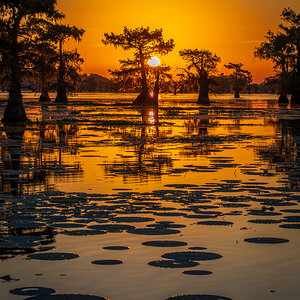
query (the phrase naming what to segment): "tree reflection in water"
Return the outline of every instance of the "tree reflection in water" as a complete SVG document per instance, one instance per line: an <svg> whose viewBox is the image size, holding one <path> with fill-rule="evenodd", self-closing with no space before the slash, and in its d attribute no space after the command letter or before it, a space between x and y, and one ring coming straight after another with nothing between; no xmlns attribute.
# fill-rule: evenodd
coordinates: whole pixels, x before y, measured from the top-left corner
<svg viewBox="0 0 300 300"><path fill-rule="evenodd" d="M166 173L168 169L173 168L173 161L171 157L171 153L165 154L157 154L158 151L156 143L161 137L158 110L158 108L146 107L148 108L142 108L139 112L141 115L142 125L132 130L125 130L121 131L117 128L111 129L113 134L119 135L125 141L129 142L129 146L134 146L134 155L129 156L123 155L122 157L123 161L104 165L105 172L110 175L122 175L124 182L135 181L147 182L149 180L160 180L162 175Z"/></svg>
<svg viewBox="0 0 300 300"><path fill-rule="evenodd" d="M78 125L72 124L47 124L42 122L29 128L23 127L5 127L0 141L1 151L0 176L0 187L2 192L20 195L42 189L45 190L52 190L53 186L50 181L58 177L65 180L73 176L78 176L82 174L82 170L80 162L70 164L69 162L64 161L65 159L63 155L76 154L80 145L77 140L79 133L79 129Z"/></svg>
<svg viewBox="0 0 300 300"><path fill-rule="evenodd" d="M281 119L277 120L269 120L275 128L278 133L279 137L272 145L268 146L259 147L257 150L258 155L265 160L269 161L275 168L277 172L281 172L287 175L287 183L289 188L296 189L300 189L300 123L300 119Z"/></svg>

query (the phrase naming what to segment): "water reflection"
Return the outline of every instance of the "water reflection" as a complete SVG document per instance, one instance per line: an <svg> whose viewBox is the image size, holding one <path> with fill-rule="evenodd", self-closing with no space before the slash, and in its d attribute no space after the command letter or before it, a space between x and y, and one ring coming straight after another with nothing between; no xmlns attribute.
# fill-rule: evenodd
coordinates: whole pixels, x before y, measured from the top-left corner
<svg viewBox="0 0 300 300"><path fill-rule="evenodd" d="M271 163L275 168L277 172L281 172L287 175L285 182L286 182L288 187L294 189L298 189L300 186L300 171L299 173L300 165L300 119L270 119L269 124L271 123L275 128L278 134L279 138L276 139L274 143L268 146L258 147L258 155L265 160Z"/></svg>
<svg viewBox="0 0 300 300"><path fill-rule="evenodd" d="M72 155L76 155L80 146L76 138L79 132L78 125L68 124L41 124L27 129L26 127L5 127L1 139L0 187L2 192L18 195L31 192L37 189L50 190L54 189L53 180L58 177L62 178L66 180L72 176L79 176L83 172L79 161L72 164L66 162L64 156Z"/></svg>
<svg viewBox="0 0 300 300"><path fill-rule="evenodd" d="M141 117L142 125L132 130L125 130L120 132L118 129L111 129L111 131L118 132L118 136L127 141L130 141L130 145L133 146L133 151L131 156L122 155L122 160L114 163L104 165L106 174L115 176L122 175L124 183L132 182L146 182L150 180L160 180L162 175L166 174L167 170L172 168L173 164L173 161L171 157L171 153L165 154L159 154L157 147L157 141L165 135L160 135L160 126L159 121L158 108L148 108L139 110Z"/></svg>

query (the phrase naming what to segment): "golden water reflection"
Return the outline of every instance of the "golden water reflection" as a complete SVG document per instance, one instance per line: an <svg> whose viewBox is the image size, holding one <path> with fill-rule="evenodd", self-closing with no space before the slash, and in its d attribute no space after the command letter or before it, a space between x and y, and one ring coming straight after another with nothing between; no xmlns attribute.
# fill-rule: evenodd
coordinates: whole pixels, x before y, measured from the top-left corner
<svg viewBox="0 0 300 300"><path fill-rule="evenodd" d="M210 108L195 106L191 95L163 96L158 110L137 110L125 104L131 95L79 94L65 107L52 105L44 106L30 104L28 109L31 116L36 115L39 122L26 127L2 128L0 139L1 160L0 165L0 247L1 269L22 280L1 285L2 295L8 300L17 299L8 291L19 286L48 286L60 293L82 293L84 288L86 292L116 300L143 299L147 300L162 299L178 294L217 294L236 299L266 299L269 295L291 299L298 293L299 255L300 238L297 229L284 228L280 225L298 224L299 210L299 153L300 149L299 110L279 107L271 96L253 96L236 102L228 96L215 100ZM207 247L205 251L223 255L220 259L202 262L192 270L204 269L213 272L208 276L189 276L181 273L187 269L159 268L148 265L151 261L162 260L161 256L167 252L190 251L189 247ZM4 238L29 235L42 238L42 244L16 250L2 247ZM39 253L62 252L79 254L80 258L69 261L44 261L25 259L30 252ZM143 246L144 241L171 240L186 242L188 246L163 248ZM247 243L245 238L268 237L287 239L286 243L276 245ZM178 230L169 235L136 234L135 230L126 226L151 230ZM100 259L119 259L125 262L117 266L96 266L90 262ZM127 251L110 251L102 248L106 246L129 246ZM22 222L37 228L18 229ZM107 226L103 233L95 232L99 225ZM220 225L197 224L206 220ZM125 225L126 230L109 227ZM262 224L252 221L265 220ZM270 289L277 291L270 295Z"/></svg>

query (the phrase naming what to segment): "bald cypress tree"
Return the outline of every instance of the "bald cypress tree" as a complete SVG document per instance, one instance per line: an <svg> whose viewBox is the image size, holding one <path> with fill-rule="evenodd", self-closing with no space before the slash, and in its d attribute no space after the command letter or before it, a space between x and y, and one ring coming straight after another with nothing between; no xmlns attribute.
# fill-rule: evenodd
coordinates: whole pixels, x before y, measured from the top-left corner
<svg viewBox="0 0 300 300"><path fill-rule="evenodd" d="M2 0L0 4L0 32L1 44L5 43L7 46L6 50L1 54L6 56L6 64L10 74L9 85L9 96L2 120L3 123L15 123L27 121L28 119L25 112L22 99L21 88L21 72L32 58L30 51L32 43L32 37L34 33L32 29L34 24L45 18L59 18L63 16L55 10L56 0L45 0L41 1L31 0Z"/></svg>
<svg viewBox="0 0 300 300"><path fill-rule="evenodd" d="M211 75L216 71L218 63L221 61L220 57L208 50L202 49L203 50L193 49L184 49L179 52L180 56L186 61L187 67L191 68L195 70L197 74L198 83L200 89L197 103L204 105L209 105L209 87L211 83Z"/></svg>
<svg viewBox="0 0 300 300"><path fill-rule="evenodd" d="M232 70L232 75L231 73L230 78L232 83L232 87L234 92L234 97L236 98L240 98L240 92L244 90L251 82L252 81L252 77L251 73L247 70L243 69L243 64L241 63L236 64L231 62L229 64L225 65L224 65L227 69Z"/></svg>
<svg viewBox="0 0 300 300"><path fill-rule="evenodd" d="M121 69L130 71L130 67L133 72L138 72L141 80L141 92L137 98L133 102L134 105L145 105L151 102L148 83L147 80L147 69L146 62L154 55L165 55L171 51L172 51L175 45L173 39L165 41L163 34L162 29L158 29L152 30L148 27L140 27L133 29L129 29L124 26L123 33L119 34L109 33L104 34L105 39L102 39L102 43L106 45L113 45L115 48L120 47L126 50L133 50L135 58L121 61Z"/></svg>

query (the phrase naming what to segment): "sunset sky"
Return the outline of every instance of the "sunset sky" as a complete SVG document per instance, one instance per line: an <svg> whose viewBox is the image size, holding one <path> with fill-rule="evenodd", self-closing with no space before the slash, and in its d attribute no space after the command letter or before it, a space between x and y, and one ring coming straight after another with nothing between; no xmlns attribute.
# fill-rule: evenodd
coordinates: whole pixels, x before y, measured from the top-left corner
<svg viewBox="0 0 300 300"><path fill-rule="evenodd" d="M189 48L208 49L219 55L222 60L218 72L227 72L222 65L230 62L237 63L242 62L246 68L254 74L254 82L259 83L272 74L272 63L261 61L253 56L254 47L264 40L264 36L269 29L276 31L280 22L280 15L284 7L290 7L299 13L300 7L300 1L292 0L188 0L181 1L177 0L154 0L150 1L130 0L58 0L58 9L67 15L66 22L71 25L75 25L86 30L83 40L77 47L86 62L83 66L83 73L97 73L104 76L109 76L108 69L118 68L118 60L130 56L128 52L108 46L104 46L101 42L105 32L121 33L124 26L131 28L142 26L150 26L150 28L162 28L166 39L174 38L176 46L173 52L162 58L163 62L174 67L185 66L178 53L180 49ZM67 47L73 47L74 43L69 43Z"/></svg>

